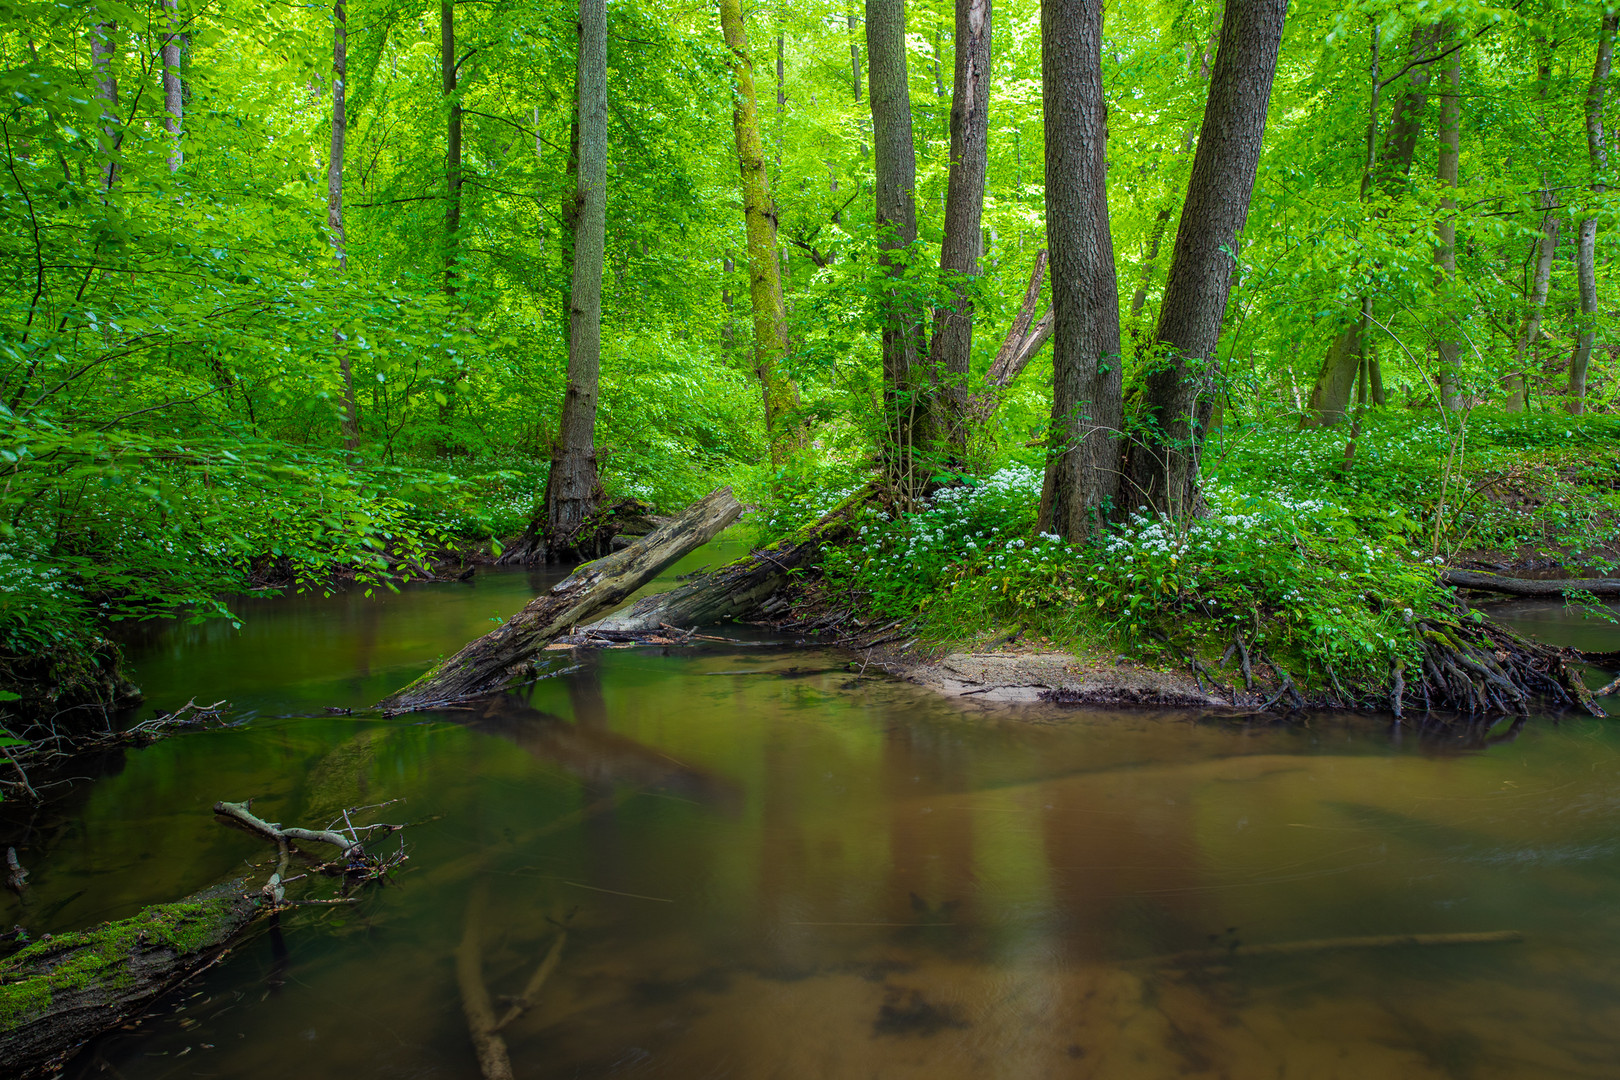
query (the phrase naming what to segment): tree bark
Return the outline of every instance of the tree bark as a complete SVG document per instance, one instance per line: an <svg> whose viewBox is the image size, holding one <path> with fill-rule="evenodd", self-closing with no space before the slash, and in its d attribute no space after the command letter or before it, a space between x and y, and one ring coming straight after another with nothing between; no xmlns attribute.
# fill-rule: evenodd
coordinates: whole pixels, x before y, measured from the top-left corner
<svg viewBox="0 0 1620 1080"><path fill-rule="evenodd" d="M443 94L448 107L446 154L447 200L445 214L444 245L444 276L446 293L453 297L456 291L458 253L462 205L462 150L463 112L458 95L458 78L455 37L454 0L441 0L441 63Z"/></svg>
<svg viewBox="0 0 1620 1080"><path fill-rule="evenodd" d="M183 149L181 141L183 129L184 98L181 74L180 18L178 12L178 0L163 0L162 6L167 13L161 48L162 80L164 91L165 125L172 142L169 160L170 174L177 172L183 163Z"/></svg>
<svg viewBox="0 0 1620 1080"><path fill-rule="evenodd" d="M1041 530L1079 541L1101 525L1119 489L1117 470L1122 387L1117 280L1107 205L1106 178L1106 114L1101 71L1102 0L1046 0L1041 9L1045 143L1046 217L1053 300L1053 402L1039 519Z"/></svg>
<svg viewBox="0 0 1620 1080"><path fill-rule="evenodd" d="M1030 280L1023 299L998 352L986 374L980 390L972 396L969 407L971 424L982 427L1000 403L1006 389L1024 369L1030 360L1051 337L1053 318L1050 310L1031 327L1047 265L1047 251L1043 248L1037 250Z"/></svg>
<svg viewBox="0 0 1620 1080"><path fill-rule="evenodd" d="M117 161L120 139L120 126L117 115L118 101L118 86L113 64L116 57L117 23L109 21L98 21L93 25L91 43L91 65L101 106L101 135L99 147L103 160L101 186L103 193L110 192L117 182L119 171Z"/></svg>
<svg viewBox="0 0 1620 1080"><path fill-rule="evenodd" d="M1537 259L1528 298L1529 307L1515 342L1514 369L1506 379L1507 400L1504 407L1510 412L1526 411L1529 403L1528 372L1536 341L1540 333L1549 288L1551 271L1561 230L1561 220L1556 213L1557 197L1547 173L1543 171L1539 206L1543 212L1542 231L1537 244ZM1545 54L1538 68L1539 96L1544 106L1549 96L1552 82L1550 56Z"/></svg>
<svg viewBox="0 0 1620 1080"><path fill-rule="evenodd" d="M1459 184L1460 132L1460 102L1459 93L1462 51L1460 47L1451 53L1443 72L1440 99L1439 151L1437 157L1437 178L1443 191L1452 192L1441 197L1437 244L1434 254L1436 269L1436 289L1446 301L1444 307L1452 311L1444 319L1455 327L1458 321L1455 314L1456 244L1456 190ZM1456 334L1442 334L1437 343L1437 373L1441 406L1449 412L1462 409L1460 360L1462 343ZM1442 23L1438 45L1443 51L1458 33L1454 20L1448 19Z"/></svg>
<svg viewBox="0 0 1620 1080"><path fill-rule="evenodd" d="M952 286L953 298L935 311L931 347L931 366L942 378L947 442L952 460L960 461L965 457L969 424L968 376L972 359L973 307L965 279L978 275L982 241L981 227L987 163L992 23L992 0L956 0L954 81L950 120L951 147L940 266Z"/></svg>
<svg viewBox="0 0 1620 1080"><path fill-rule="evenodd" d="M1368 195L1375 187L1387 196L1399 195L1406 187L1427 107L1431 63L1422 63L1436 52L1438 26L1415 26L1408 47L1412 60L1417 62L1403 77L1405 89L1392 110L1392 118L1378 154L1369 156L1369 167L1363 174L1362 191ZM1342 328L1330 345L1310 395L1304 425L1332 425L1341 422L1347 414L1362 355L1361 345L1367 321L1358 315ZM1375 75L1373 82L1376 91L1380 84Z"/></svg>
<svg viewBox="0 0 1620 1080"><path fill-rule="evenodd" d="M1288 0L1227 0L1207 101L1155 337L1155 353L1143 382L1140 404L1125 445L1121 512L1145 505L1154 512L1181 521L1200 511L1199 459L1217 380L1216 348L1228 298L1238 234L1245 223L1260 154Z"/></svg>
<svg viewBox="0 0 1620 1080"><path fill-rule="evenodd" d="M532 601L493 632L469 644L400 691L383 700L378 707L390 713L420 711L492 693L513 678L513 672L536 656L553 638L617 604L678 559L712 539L737 518L743 510L728 488L720 488L689 506L680 516L622 550L577 568L572 575Z"/></svg>
<svg viewBox="0 0 1620 1080"><path fill-rule="evenodd" d="M629 608L595 622L587 629L623 633L652 633L667 625L684 629L746 618L759 613L796 573L814 566L823 547L849 539L857 512L879 494L879 487L869 483L811 526L794 535L665 592L643 598Z"/></svg>
<svg viewBox="0 0 1620 1080"><path fill-rule="evenodd" d="M1595 252L1598 221L1595 214L1589 213L1580 221L1577 232L1577 274L1581 313L1576 350L1571 362L1566 407L1572 415L1584 412L1587 376L1595 339L1598 308L1595 274ZM1606 13L1601 22L1597 56L1585 103L1586 130L1592 178L1590 186L1594 196L1600 197L1607 187L1602 178L1607 166L1603 111L1607 85L1611 71L1613 48L1619 16Z"/></svg>
<svg viewBox="0 0 1620 1080"><path fill-rule="evenodd" d="M607 121L606 68L606 0L579 0L576 81L578 146L569 323L567 386L561 411L559 441L551 464L546 493L548 547L553 553L570 551L602 496L594 442L600 363L602 283L605 257Z"/></svg>
<svg viewBox="0 0 1620 1080"><path fill-rule="evenodd" d="M339 273L347 273L346 237L343 214L344 175L346 131L346 50L347 24L345 0L333 0L333 98L331 143L327 173L328 204L327 220ZM341 430L346 451L353 457L358 452L360 417L353 384L352 368L346 345L346 335L334 328L333 335L343 393L343 412Z"/></svg>
<svg viewBox="0 0 1620 1080"><path fill-rule="evenodd" d="M1570 592L1586 592L1597 596L1620 597L1620 579L1522 579L1481 572L1447 569L1440 572L1440 582L1451 586L1518 596L1543 597L1558 597Z"/></svg>
<svg viewBox="0 0 1620 1080"><path fill-rule="evenodd" d="M755 370L761 386L765 423L772 465L778 469L785 465L800 442L792 414L797 406L797 389L783 368L788 346L777 228L777 210L771 196L759 120L753 62L739 0L719 0L720 23L736 85L733 116L745 217L750 292L753 317Z"/></svg>
<svg viewBox="0 0 1620 1080"><path fill-rule="evenodd" d="M129 918L82 931L49 935L0 962L0 979L7 999L21 1004L0 1017L0 1060L5 1062L8 1076L53 1075L87 1040L141 1012L147 1003L208 963L265 908L266 897L240 879L199 893L176 903L154 905Z"/></svg>
<svg viewBox="0 0 1620 1080"><path fill-rule="evenodd" d="M927 354L921 311L904 278L917 232L915 201L915 154L905 50L906 0L866 0L866 14L869 96L873 125L876 221L880 232L880 262L890 277L883 295L882 355L886 445L883 455L885 476L904 504L923 492L933 469L920 457L931 450L932 435L929 413L936 382L924 361Z"/></svg>

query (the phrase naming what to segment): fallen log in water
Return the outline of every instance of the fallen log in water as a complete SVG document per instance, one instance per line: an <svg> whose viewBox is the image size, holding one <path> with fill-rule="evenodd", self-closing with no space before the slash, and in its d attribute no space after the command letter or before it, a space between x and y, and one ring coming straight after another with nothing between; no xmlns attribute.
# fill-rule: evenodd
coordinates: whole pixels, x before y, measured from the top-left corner
<svg viewBox="0 0 1620 1080"><path fill-rule="evenodd" d="M849 535L859 510L878 495L881 489L875 484L865 485L812 525L778 542L692 580L672 590L644 598L627 609L585 627L587 631L602 633L646 633L670 627L695 627L772 613L771 602L793 574L814 564L824 544L837 543Z"/></svg>
<svg viewBox="0 0 1620 1080"><path fill-rule="evenodd" d="M1537 579L1515 578L1490 573L1451 569L1441 570L1439 581L1450 586L1517 596L1534 597L1561 597L1572 592L1585 592L1595 596L1620 597L1620 579L1606 578L1571 579Z"/></svg>
<svg viewBox="0 0 1620 1080"><path fill-rule="evenodd" d="M87 1040L135 1015L147 1002L213 962L227 944L273 903L265 892L240 879L204 891L180 901L148 907L132 917L85 930L46 937L0 962L0 1057L8 1076L23 1077L55 1070Z"/></svg>
<svg viewBox="0 0 1620 1080"><path fill-rule="evenodd" d="M498 629L474 641L401 690L380 702L378 708L391 713L418 711L465 701L499 690L552 640L585 620L616 605L671 564L719 534L741 514L742 507L728 488L719 488L691 505L676 518L623 550L579 567L565 580L532 601Z"/></svg>

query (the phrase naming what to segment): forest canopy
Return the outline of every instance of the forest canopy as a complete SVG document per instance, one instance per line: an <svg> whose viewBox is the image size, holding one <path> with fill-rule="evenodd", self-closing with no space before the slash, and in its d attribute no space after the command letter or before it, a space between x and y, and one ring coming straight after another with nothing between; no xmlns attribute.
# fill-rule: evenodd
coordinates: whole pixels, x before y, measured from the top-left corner
<svg viewBox="0 0 1620 1080"><path fill-rule="evenodd" d="M675 5L646 0L603 3L187 0L69 5L25 0L0 4L0 274L0 648L10 666L98 638L105 622L183 612L231 617L225 596L247 587L393 584L456 552L593 555L592 517L624 497L672 510L724 481L786 530L877 477L889 494L866 551L831 556L832 578L883 611L952 610L951 589L1063 613L1093 602L1106 632L1143 638L1226 567L1225 611L1296 612L1303 658L1387 670L1406 610L1436 589L1434 568L1466 548L1551 544L1595 566L1614 525L1614 309L1611 60L1617 15L1582 4L1152 2L1108 10L1079 0ZM1313 575L1317 555L1262 556L1262 539L1300 528L1336 543L1334 573L1363 575L1391 594L1348 615ZM987 529L1041 557L1004 576L988 569ZM1115 560L1149 548L1163 558L1150 584Z"/></svg>

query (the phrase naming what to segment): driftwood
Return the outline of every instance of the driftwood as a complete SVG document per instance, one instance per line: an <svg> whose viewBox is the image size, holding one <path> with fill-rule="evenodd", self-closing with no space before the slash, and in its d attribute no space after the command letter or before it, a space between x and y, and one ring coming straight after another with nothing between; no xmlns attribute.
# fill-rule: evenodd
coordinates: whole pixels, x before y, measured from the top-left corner
<svg viewBox="0 0 1620 1080"><path fill-rule="evenodd" d="M671 564L721 533L743 510L728 488L720 488L689 506L679 516L623 550L579 567L565 580L532 601L499 628L469 644L406 687L380 702L379 709L393 713L419 711L468 700L499 690L555 638L598 613L612 608Z"/></svg>
<svg viewBox="0 0 1620 1080"><path fill-rule="evenodd" d="M813 566L825 544L840 542L851 534L858 511L879 495L880 487L869 483L847 498L809 528L666 592L644 598L629 608L584 628L591 633L647 633L669 626L694 627L772 613L776 595L795 573Z"/></svg>
<svg viewBox="0 0 1620 1080"><path fill-rule="evenodd" d="M1339 951L1371 950L1397 948L1521 943L1525 936L1519 931L1494 931L1489 932L1427 933L1317 939L1268 944L1250 945L1233 944L1229 946L1190 951L1152 958L1142 962L1157 967L1192 967L1225 963L1233 960L1281 957Z"/></svg>
<svg viewBox="0 0 1620 1080"><path fill-rule="evenodd" d="M1620 579L1606 578L1576 579L1529 579L1508 577L1490 573L1451 569L1441 570L1440 582L1455 587L1494 592L1508 595L1532 597L1561 597L1570 592L1586 592L1596 596L1620 597Z"/></svg>
<svg viewBox="0 0 1620 1080"><path fill-rule="evenodd" d="M486 888L481 883L474 886L465 917L463 937L455 952L456 975L464 1012L481 1073L485 1080L511 1080L514 1076L506 1042L497 1031L498 1021L483 976L482 953L482 918L487 899Z"/></svg>
<svg viewBox="0 0 1620 1080"><path fill-rule="evenodd" d="M56 1071L86 1040L137 1015L145 1004L216 960L225 946L271 905L268 895L241 879L220 885L177 902L148 907L135 916L82 931L51 935L0 962L0 1057L8 1076L21 1078Z"/></svg>

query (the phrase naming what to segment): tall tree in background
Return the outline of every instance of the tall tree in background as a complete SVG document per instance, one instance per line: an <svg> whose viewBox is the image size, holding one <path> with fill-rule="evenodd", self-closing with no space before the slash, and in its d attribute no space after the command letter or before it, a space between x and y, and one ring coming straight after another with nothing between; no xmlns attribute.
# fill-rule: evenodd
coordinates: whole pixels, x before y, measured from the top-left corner
<svg viewBox="0 0 1620 1080"><path fill-rule="evenodd" d="M1041 529L1074 541L1088 536L1101 524L1118 490L1118 442L1122 405L1118 291L1106 192L1106 113L1101 67L1102 0L1047 0L1041 7L1042 75L1045 135L1046 221L1054 316L1052 410L1039 519Z"/></svg>
<svg viewBox="0 0 1620 1080"><path fill-rule="evenodd" d="M453 297L456 291L457 263L462 206L462 157L463 111L458 94L458 66L456 55L454 0L441 0L440 11L442 88L448 111L446 145L446 183L447 195L444 230L444 275L446 292Z"/></svg>
<svg viewBox="0 0 1620 1080"><path fill-rule="evenodd" d="M1416 26L1411 33L1409 52L1412 59L1387 80L1380 81L1375 70L1373 80L1374 91L1396 82L1404 82L1404 91L1393 108L1391 123L1376 155L1368 154L1362 181L1363 196L1371 196L1374 190L1388 198L1405 192L1428 101L1428 86L1437 49L1438 26ZM1338 333L1329 347L1311 393L1304 424L1331 425L1343 420L1349 408L1356 381L1367 354L1363 346L1371 325L1371 294L1363 298L1361 313Z"/></svg>
<svg viewBox="0 0 1620 1080"><path fill-rule="evenodd" d="M345 0L335 0L333 7L333 96L330 150L327 173L327 221L339 272L345 274L347 267L346 237L343 212L345 148L347 128L346 102L347 58L347 20ZM359 412L353 385L352 368L345 335L340 329L334 329L333 333L344 397L341 425L345 448L352 456L359 448Z"/></svg>
<svg viewBox="0 0 1620 1080"><path fill-rule="evenodd" d="M163 0L163 7L166 13L161 45L162 81L164 92L165 126L173 142L169 158L169 172L177 172L183 163L183 149L181 141L183 128L184 96L181 75L181 22L178 12L178 0Z"/></svg>
<svg viewBox="0 0 1620 1080"><path fill-rule="evenodd" d="M1437 159L1437 178L1443 192L1434 258L1436 267L1436 290L1450 302L1446 305L1453 310L1444 317L1455 333L1442 332L1437 342L1437 378L1441 408L1456 412L1462 407L1460 358L1463 344L1455 308L1454 288L1456 276L1456 192L1459 182L1461 112L1460 107L1461 40L1452 41L1459 36L1455 21L1448 19L1441 23L1439 43L1442 52L1450 51L1441 74L1439 144Z"/></svg>
<svg viewBox="0 0 1620 1080"><path fill-rule="evenodd" d="M96 85L97 98L101 103L101 134L99 147L103 158L101 185L103 192L109 192L117 182L118 174L117 155L119 150L118 89L117 77L113 65L116 55L117 24L111 21L98 21L93 25L91 40L91 66Z"/></svg>
<svg viewBox="0 0 1620 1080"><path fill-rule="evenodd" d="M1599 312L1596 286L1595 255L1598 220L1595 212L1587 212L1578 225L1576 258L1581 317L1576 349L1571 362L1566 405L1567 411L1577 414L1584 412L1587 375L1596 334L1596 320ZM1607 166L1603 111L1608 81L1611 73L1613 49L1619 15L1605 14L1601 20L1596 62L1585 100L1585 125L1591 174L1590 186L1595 198L1607 189L1603 179Z"/></svg>
<svg viewBox="0 0 1620 1080"><path fill-rule="evenodd" d="M972 358L973 306L965 279L978 275L982 243L981 226L988 155L989 101L992 31L992 0L956 0L954 81L950 120L951 147L940 264L943 272L954 277L953 298L935 310L931 349L931 366L942 377L947 408L946 431L953 458L960 461L966 449L969 397L967 380Z"/></svg>
<svg viewBox="0 0 1620 1080"><path fill-rule="evenodd" d="M888 270L889 284L882 297L882 357L886 443L884 457L886 478L904 501L918 494L927 485L929 468L914 458L914 451L930 445L929 402L935 381L925 362L927 350L921 313L904 280L911 249L917 238L915 198L916 164L905 50L905 0L865 0L869 91L875 158L875 214L879 230L880 264Z"/></svg>
<svg viewBox="0 0 1620 1080"><path fill-rule="evenodd" d="M1538 204L1542 214L1541 234L1535 244L1537 255L1528 298L1528 308L1514 346L1514 366L1504 383L1507 393L1505 408L1511 412L1524 411L1528 406L1530 360L1540 331L1548 294L1552 267L1561 231L1561 218L1557 212L1558 196L1544 167L1541 176L1542 188ZM1542 52L1537 71L1538 97L1544 107L1547 102L1552 86L1551 53L1544 38L1540 43ZM1543 110L1537 119L1543 126L1548 120Z"/></svg>
<svg viewBox="0 0 1620 1080"><path fill-rule="evenodd" d="M720 21L736 86L733 111L733 122L744 207L749 282L753 317L755 370L762 389L766 430L772 464L779 468L785 464L799 441L792 416L797 404L796 389L783 368L788 346L777 232L777 211L771 195L759 120L754 68L739 0L719 0Z"/></svg>
<svg viewBox="0 0 1620 1080"><path fill-rule="evenodd" d="M1238 234L1246 220L1261 149L1288 0L1227 0L1207 101L1154 340L1156 344L1127 440L1124 461L1123 511L1144 505L1157 513L1180 519L1200 511L1199 476L1200 450L1211 412L1217 367L1216 348L1230 290Z"/></svg>
<svg viewBox="0 0 1620 1080"><path fill-rule="evenodd" d="M594 442L599 382L603 275L605 256L607 125L605 0L578 0L576 94L578 145L568 347L567 384L562 406L557 447L551 463L546 492L547 538L553 557L573 551L583 539L580 532L600 501L601 489ZM596 555L596 551L579 551L584 556Z"/></svg>

